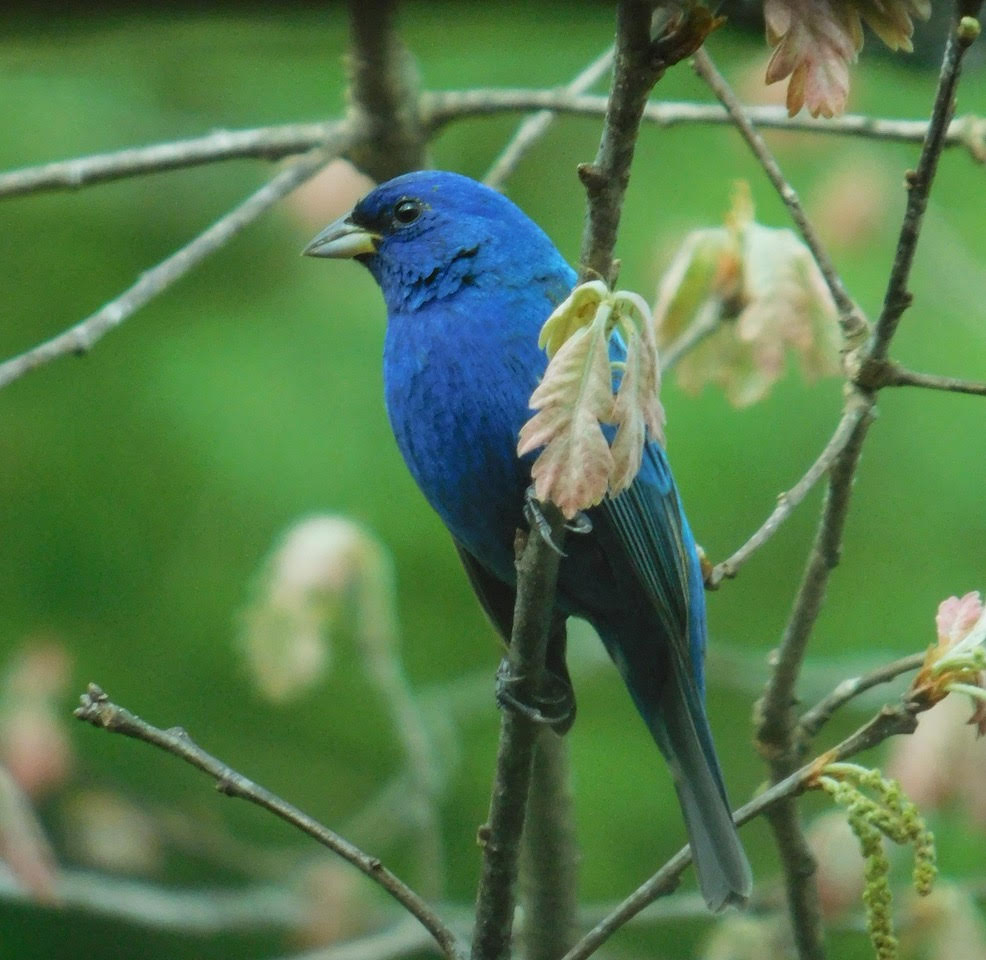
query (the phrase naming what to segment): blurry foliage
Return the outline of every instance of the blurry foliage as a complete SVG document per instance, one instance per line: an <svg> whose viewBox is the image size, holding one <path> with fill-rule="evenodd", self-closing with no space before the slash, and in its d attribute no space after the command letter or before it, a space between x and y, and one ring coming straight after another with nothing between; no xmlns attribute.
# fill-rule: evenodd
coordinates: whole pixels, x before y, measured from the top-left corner
<svg viewBox="0 0 986 960"><path fill-rule="evenodd" d="M379 367L384 312L372 280L355 266L312 264L296 256L312 229L295 201L275 212L81 360L63 359L0 394L0 658L7 664L26 636L55 635L71 658L74 690L90 679L161 726L181 722L206 747L328 823L346 828L398 871L413 877L418 850L365 805L403 769L401 746L355 642L334 644L332 670L312 693L277 707L255 695L233 642L251 578L271 542L296 518L323 511L353 517L393 552L405 668L413 687L424 691L429 727L449 776L441 806L451 899L470 903L478 859L474 831L485 815L497 722L491 689L497 645L467 586L449 540L401 465L383 413ZM304 9L246 7L217 12L18 17L0 39L4 168L230 127L331 116L342 110L343 5ZM916 648L939 598L983 586L986 521L978 466L986 456L981 400L913 391L887 391L862 464L842 560L812 644L808 680L838 656L840 673ZM262 162L240 161L60 194L5 201L0 236L0 354L11 355L82 317L209 223L271 172ZM741 543L815 455L834 425L840 401L835 380L809 387L789 375L757 406L738 412L712 389L695 398L665 386L670 455L696 534L714 560ZM586 630L572 637L581 710L572 740L584 895L598 901L620 896L678 848L684 837L670 782L618 679ZM576 73L611 37L611 6L411 4L405 10L406 34L429 87L557 85ZM683 128L642 133L621 234L622 287L651 291L687 231L719 220L737 176L749 180L762 222L784 224L782 206L731 130ZM903 321L895 352L914 368L982 377L986 334L982 323L984 171L956 151L944 158L912 280L916 306ZM808 502L740 577L711 598L710 712L734 801L750 796L763 775L749 742L749 712L799 574L818 499ZM903 203L902 174L916 159L916 147L777 133L770 141L813 213L824 213L835 242L840 224L859 215L858 187L845 159L886 172L878 208L867 207L864 244L853 231L832 253L850 288L870 315L879 307ZM243 843L313 852L267 816L216 797L199 775L144 747L75 727L70 731L79 783L183 811L208 834L217 820ZM271 956L291 946L270 935L184 937L85 916L2 903L3 951L22 958ZM573 165L595 153L597 121L562 119L513 177L510 193L574 259L583 218L583 196ZM909 117L927 115L933 76L904 63L868 61L855 72L850 110ZM516 121L500 117L451 126L433 147L435 164L480 177ZM979 827L944 810L933 822L945 871L981 877ZM171 851L153 879L190 885L242 882L243 872L222 858ZM694 955L709 930L703 921L627 931L624 942L658 954ZM756 96L777 97L759 86L769 52L726 29L712 41L731 77L757 76ZM62 861L72 857L56 825L67 820L75 788L64 788L41 804ZM684 65L661 80L660 97L708 99ZM971 65L958 110L986 114L982 67ZM761 824L744 830L761 884L774 869ZM868 957L869 944L856 933L836 939L840 958ZM839 716L833 736L854 720Z"/></svg>

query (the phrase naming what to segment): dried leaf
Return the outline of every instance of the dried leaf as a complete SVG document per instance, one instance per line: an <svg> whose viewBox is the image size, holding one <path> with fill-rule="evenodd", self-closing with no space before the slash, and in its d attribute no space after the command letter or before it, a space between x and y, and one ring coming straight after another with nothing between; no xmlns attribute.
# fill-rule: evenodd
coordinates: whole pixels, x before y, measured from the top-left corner
<svg viewBox="0 0 986 960"><path fill-rule="evenodd" d="M601 501L606 494L613 469L613 457L599 422L610 422L613 408L612 379L605 325L594 321L591 326L579 328L557 349L541 382L531 397L530 407L538 412L521 429L517 454L522 455L543 446L543 450L532 467L536 495L540 500L553 502L569 518Z"/></svg>
<svg viewBox="0 0 986 960"><path fill-rule="evenodd" d="M629 487L640 468L644 444L649 437L665 444L663 431L665 416L659 399L660 379L655 332L648 305L638 294L616 293L619 308L620 324L627 346L626 357L612 413L612 424L619 426L611 447L614 466L609 485L611 493L616 494Z"/></svg>
<svg viewBox="0 0 986 960"><path fill-rule="evenodd" d="M625 291L613 293L599 280L578 285L543 325L539 341L552 359L529 404L536 412L519 433L518 455L544 447L531 469L537 498L555 503L568 518L599 503L608 493L616 493L629 486L641 466L643 446L648 438L663 440L664 413L658 398L660 378L655 335L649 308L640 296ZM611 448L602 424L618 427ZM611 361L611 349L623 354L623 360ZM623 339L611 340L616 330Z"/></svg>
<svg viewBox="0 0 986 960"><path fill-rule="evenodd" d="M379 560L379 548L373 537L358 524L337 516L317 516L304 519L290 527L264 562L254 588L254 597L244 614L240 645L257 688L269 699L278 702L289 700L311 688L326 674L331 662L331 637L347 601L356 603L358 619L373 625L380 610L363 611L362 607L367 591L360 589L369 578L387 579L372 604L377 608L389 589L388 572Z"/></svg>
<svg viewBox="0 0 986 960"><path fill-rule="evenodd" d="M714 250L720 266L712 271L709 259L695 265L676 261L661 282L655 316L661 348L710 308L723 318L718 328L681 359L676 369L679 385L696 393L709 381L721 386L732 404L741 407L760 401L784 372L788 350L795 352L806 380L839 372L837 311L818 268L806 247L791 230L766 227L755 223L747 185L739 184L724 229L696 231L702 242L687 239L682 247L698 260ZM686 304L693 310L689 321L671 313ZM684 296L673 286L678 279L693 284ZM703 277L708 285L702 292L694 281Z"/></svg>
<svg viewBox="0 0 986 960"><path fill-rule="evenodd" d="M765 0L764 9L768 41L775 49L767 67L766 80L768 84L790 77L787 93L787 108L792 117L805 105L813 116L831 117L844 111L849 90L849 66L855 62L863 43L862 20L866 22L890 49L910 51L914 16L925 20L930 14L930 0Z"/></svg>

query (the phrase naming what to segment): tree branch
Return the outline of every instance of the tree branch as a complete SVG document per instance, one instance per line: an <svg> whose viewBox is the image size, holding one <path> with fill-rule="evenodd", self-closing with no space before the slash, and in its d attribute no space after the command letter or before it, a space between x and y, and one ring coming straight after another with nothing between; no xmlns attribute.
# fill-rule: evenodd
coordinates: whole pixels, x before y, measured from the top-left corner
<svg viewBox="0 0 986 960"><path fill-rule="evenodd" d="M737 129L752 151L783 201L816 262L837 307L844 338L849 347L857 346L868 333L868 325L861 312L851 298L813 226L808 219L797 193L784 176L777 162L763 138L754 127L737 97L716 67L704 47L696 53L694 60L695 70L722 103Z"/></svg>
<svg viewBox="0 0 986 960"><path fill-rule="evenodd" d="M907 369L895 364L891 364L880 386L911 386L943 391L960 393L981 396L986 396L986 382L968 380L932 374L921 373Z"/></svg>
<svg viewBox="0 0 986 960"><path fill-rule="evenodd" d="M641 119L650 91L667 66L658 56L650 36L653 4L622 0L617 9L616 41L613 78L599 148L593 164L581 164L577 171L587 193L587 221L581 245L579 281L598 277L611 284L614 280L613 255L624 195L627 187Z"/></svg>
<svg viewBox="0 0 986 960"><path fill-rule="evenodd" d="M366 137L353 144L350 157L354 164L379 183L400 174L426 166L426 134L421 121L418 71L412 55L401 40L396 29L398 0L349 0L351 38L348 58L349 76L347 88L351 118L367 130Z"/></svg>
<svg viewBox="0 0 986 960"><path fill-rule="evenodd" d="M426 928L449 960L462 960L465 955L462 945L455 935L420 897L382 864L380 860L367 854L268 790L258 785L197 746L181 727L162 730L147 723L124 708L112 703L97 685L91 683L75 713L76 717L102 729L144 741L178 757L215 779L218 790L225 795L246 800L274 814L342 857L385 890Z"/></svg>
<svg viewBox="0 0 986 960"><path fill-rule="evenodd" d="M889 682L904 673L919 669L926 658L926 653L917 653L891 662L862 675L845 679L832 691L801 716L796 727L796 736L799 746L799 751L804 755L810 742L839 709L856 697L876 686Z"/></svg>
<svg viewBox="0 0 986 960"><path fill-rule="evenodd" d="M707 580L707 586L711 589L717 588L724 579L735 577L742 565L772 537L819 480L827 473L851 439L861 419L870 415L870 403L861 395L853 395L843 412L837 428L819 456L800 480L789 490L779 495L777 505L759 529L731 556L714 567Z"/></svg>
<svg viewBox="0 0 986 960"><path fill-rule="evenodd" d="M606 96L574 95L564 90L479 88L474 90L430 92L424 95L422 114L429 129L438 129L451 122L474 117L533 110L548 110L560 114L599 116L606 112ZM926 121L875 117L853 114L819 120L802 115L791 118L782 106L743 106L744 112L757 127L786 131L815 133L830 136L854 136L891 142L922 143L929 127ZM687 124L733 125L733 118L720 105L694 102L654 101L646 103L642 121L664 128ZM964 147L977 163L986 163L986 118L965 114L951 122L946 135L945 147Z"/></svg>
<svg viewBox="0 0 986 960"><path fill-rule="evenodd" d="M844 760L877 745L891 736L913 732L917 725L917 714L928 708L929 704L908 698L893 706L885 706L869 721L835 747L795 771L757 796L734 812L733 820L739 827L761 815L769 814L780 804L788 803L813 785L820 769L827 764ZM683 872L692 861L690 846L679 851L576 944L561 960L586 960L617 931L650 904L676 890Z"/></svg>
<svg viewBox="0 0 986 960"><path fill-rule="evenodd" d="M0 173L0 199L46 191L73 190L125 178L235 159L277 160L327 144L341 121L276 125L240 130L218 130L202 136L69 159ZM606 109L607 97L573 94L566 87L560 90L486 89L421 93L420 102L421 123L430 138L448 123L473 117L538 110L554 115L603 116ZM867 138L892 142L923 143L928 127L925 121L849 115L823 120L800 116L790 118L782 106L746 106L743 111L759 128ZM732 117L718 104L659 101L646 104L642 121L663 128L693 124L732 125ZM964 147L977 162L986 164L986 118L966 114L951 121L945 135L944 148Z"/></svg>
<svg viewBox="0 0 986 960"><path fill-rule="evenodd" d="M954 110L954 100L964 54L979 34L978 22L972 19L972 13L978 12L981 2L971 2L966 5L971 12L969 16L955 19L948 37L930 121L916 170L908 173L906 180L908 195L906 208L881 314L876 323L872 343L867 353L867 361L879 361L884 359L903 312L908 308L912 299L907 286L928 199Z"/></svg>
<svg viewBox="0 0 986 960"><path fill-rule="evenodd" d="M541 729L536 746L523 842L521 884L524 895L523 953L525 960L558 960L574 943L579 912L577 881L578 852L574 826L574 815L566 741L551 730Z"/></svg>
<svg viewBox="0 0 986 960"><path fill-rule="evenodd" d="M72 190L122 178L195 166L228 159L251 158L274 160L330 144L338 132L340 121L324 123L290 124L235 131L221 130L199 137L99 154L19 169L0 174L0 198L53 190Z"/></svg>
<svg viewBox="0 0 986 960"><path fill-rule="evenodd" d="M483 855L471 956L473 960L504 960L510 955L519 858L538 727L537 723L518 709L502 709L500 739L488 822L480 831ZM548 632L551 621L560 555L544 535L531 531L517 564L517 594L506 674L500 678L512 698L522 704L532 704L538 694L545 661ZM543 506L553 542L560 545L564 538L564 521L559 511L549 504Z"/></svg>
<svg viewBox="0 0 986 960"><path fill-rule="evenodd" d="M335 129L333 141L327 146L318 148L296 161L188 244L142 275L134 285L81 322L20 355L0 363L0 389L33 370L67 354L84 354L106 334L117 327L153 298L162 293L208 256L221 248L238 233L301 184L310 178L347 147L353 137L351 126L339 124Z"/></svg>

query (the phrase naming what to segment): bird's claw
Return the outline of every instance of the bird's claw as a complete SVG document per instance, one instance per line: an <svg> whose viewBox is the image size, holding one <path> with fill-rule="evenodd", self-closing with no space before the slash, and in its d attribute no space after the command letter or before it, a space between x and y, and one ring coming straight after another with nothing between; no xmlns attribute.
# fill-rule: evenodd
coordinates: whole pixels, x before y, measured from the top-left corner
<svg viewBox="0 0 986 960"><path fill-rule="evenodd" d="M496 702L501 709L509 710L522 716L536 724L550 727L561 736L573 725L575 712L574 699L570 686L548 672L545 673L541 691L537 694L532 702L523 701L509 689L523 679L511 673L511 667L508 659L504 658L498 668L496 678ZM554 692L549 691L552 684L558 689Z"/></svg>
<svg viewBox="0 0 986 960"><path fill-rule="evenodd" d="M591 533L593 528L592 521L585 512L579 511L572 519L565 524L566 530L576 534L583 535Z"/></svg>
<svg viewBox="0 0 986 960"><path fill-rule="evenodd" d="M552 535L551 525L547 519L536 496L535 490L532 485L525 492L524 516L530 527L535 530L554 552L563 557L568 556L555 541ZM592 522L586 514L580 511L570 520L565 523L565 529L576 534L589 534L592 530Z"/></svg>

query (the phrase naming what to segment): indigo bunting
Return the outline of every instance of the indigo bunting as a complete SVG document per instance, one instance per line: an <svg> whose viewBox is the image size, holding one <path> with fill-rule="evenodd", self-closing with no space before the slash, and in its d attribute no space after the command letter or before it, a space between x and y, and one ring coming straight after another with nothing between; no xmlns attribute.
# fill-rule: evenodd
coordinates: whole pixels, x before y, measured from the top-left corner
<svg viewBox="0 0 986 960"><path fill-rule="evenodd" d="M515 585L514 532L522 526L532 458L516 456L518 432L531 415L529 400L546 367L546 354L537 346L541 324L574 286L577 276L539 227L503 195L457 173L430 171L402 175L374 189L347 215L325 228L304 251L313 257L354 258L368 268L382 290L389 316L384 349L384 384L388 416L400 450L418 486L449 529L481 603L503 637L510 637ZM564 658L564 621L572 614L592 623L622 676L634 702L670 768L684 816L702 892L711 909L745 902L752 884L749 866L734 828L704 706L703 664L706 633L703 579L695 545L662 447L652 440L645 448L641 470L629 489L586 512L592 530L569 536L560 569L546 668L558 682L569 684ZM618 359L622 346L614 336L610 355Z"/></svg>

